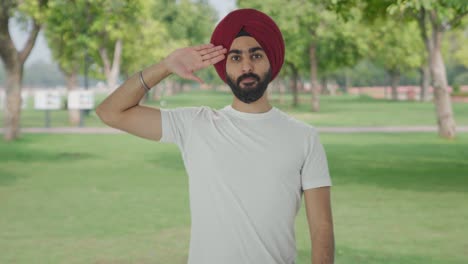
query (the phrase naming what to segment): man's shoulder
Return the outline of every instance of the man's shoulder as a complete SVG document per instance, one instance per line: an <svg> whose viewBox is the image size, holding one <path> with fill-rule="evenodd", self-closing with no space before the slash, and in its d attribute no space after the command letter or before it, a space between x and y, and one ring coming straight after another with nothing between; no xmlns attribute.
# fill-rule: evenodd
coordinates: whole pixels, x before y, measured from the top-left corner
<svg viewBox="0 0 468 264"><path fill-rule="evenodd" d="M194 115L205 112L210 112L208 111L213 110L211 107L207 106L179 106L181 107L167 108L160 108L161 110L173 112L185 113Z"/></svg>
<svg viewBox="0 0 468 264"><path fill-rule="evenodd" d="M278 112L286 126L292 129L295 129L303 131L307 133L314 133L317 131L316 130L315 126L297 118L296 116L290 114L278 109Z"/></svg>

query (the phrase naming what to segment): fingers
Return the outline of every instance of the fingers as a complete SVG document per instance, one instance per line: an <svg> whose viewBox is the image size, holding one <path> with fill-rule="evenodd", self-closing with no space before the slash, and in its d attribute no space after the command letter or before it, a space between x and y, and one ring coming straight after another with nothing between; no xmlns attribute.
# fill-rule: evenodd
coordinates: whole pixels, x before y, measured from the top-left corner
<svg viewBox="0 0 468 264"><path fill-rule="evenodd" d="M218 51L223 49L223 46L219 45L219 46L203 49L198 51L198 52L201 56L214 52Z"/></svg>
<svg viewBox="0 0 468 264"><path fill-rule="evenodd" d="M208 44L204 44L196 46L193 47L194 50L198 51L213 47L214 47L214 45L210 43Z"/></svg>
<svg viewBox="0 0 468 264"><path fill-rule="evenodd" d="M221 47L221 48L214 50L211 52L201 56L203 61L209 60L218 56L226 53L227 51L227 49Z"/></svg>
<svg viewBox="0 0 468 264"><path fill-rule="evenodd" d="M217 56L205 61L203 61L203 67L207 67L211 65L213 65L221 61L225 58L225 55L223 54L221 54Z"/></svg>
<svg viewBox="0 0 468 264"><path fill-rule="evenodd" d="M205 82L197 76L192 73L190 74L188 74L184 77L187 79L193 80L202 84Z"/></svg>

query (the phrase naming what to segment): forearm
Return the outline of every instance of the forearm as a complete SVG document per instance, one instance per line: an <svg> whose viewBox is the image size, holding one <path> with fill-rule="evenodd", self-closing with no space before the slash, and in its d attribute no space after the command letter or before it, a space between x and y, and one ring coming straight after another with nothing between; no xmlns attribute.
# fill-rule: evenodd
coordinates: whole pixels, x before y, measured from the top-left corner
<svg viewBox="0 0 468 264"><path fill-rule="evenodd" d="M128 109L138 105L145 94L145 90L140 81L139 72L137 72L128 79L101 103L96 110L100 116L112 116L117 115ZM150 87L152 87L168 76L170 72L162 61L143 70L143 74L144 82Z"/></svg>
<svg viewBox="0 0 468 264"><path fill-rule="evenodd" d="M329 227L318 230L313 234L312 239L312 264L334 264L334 247L335 249L334 238L333 227Z"/></svg>

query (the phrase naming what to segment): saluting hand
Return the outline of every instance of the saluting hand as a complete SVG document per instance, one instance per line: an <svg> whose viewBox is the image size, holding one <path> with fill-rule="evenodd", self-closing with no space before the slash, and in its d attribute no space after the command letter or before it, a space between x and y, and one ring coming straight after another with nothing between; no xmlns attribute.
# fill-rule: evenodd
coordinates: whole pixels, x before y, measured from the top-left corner
<svg viewBox="0 0 468 264"><path fill-rule="evenodd" d="M202 80L194 74L194 72L215 64L224 59L227 49L220 46L215 46L211 43L197 46L189 47L178 49L173 52L167 56L164 60L165 65L171 72L176 74L185 79L193 80L203 84L203 80Z"/></svg>

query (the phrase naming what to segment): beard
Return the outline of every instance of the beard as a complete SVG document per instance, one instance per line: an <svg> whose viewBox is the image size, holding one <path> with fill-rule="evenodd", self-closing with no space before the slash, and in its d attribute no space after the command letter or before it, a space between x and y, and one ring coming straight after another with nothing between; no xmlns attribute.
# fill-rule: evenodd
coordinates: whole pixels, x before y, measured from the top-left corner
<svg viewBox="0 0 468 264"><path fill-rule="evenodd" d="M235 82L228 74L226 74L227 78L226 77L227 82L233 93L239 100L245 103L249 104L256 101L263 96L264 93L267 88L272 76L271 68L261 77L253 73L249 73L239 76ZM245 83L243 88L240 86L242 81L247 78L251 78L255 80L255 81L249 83Z"/></svg>

